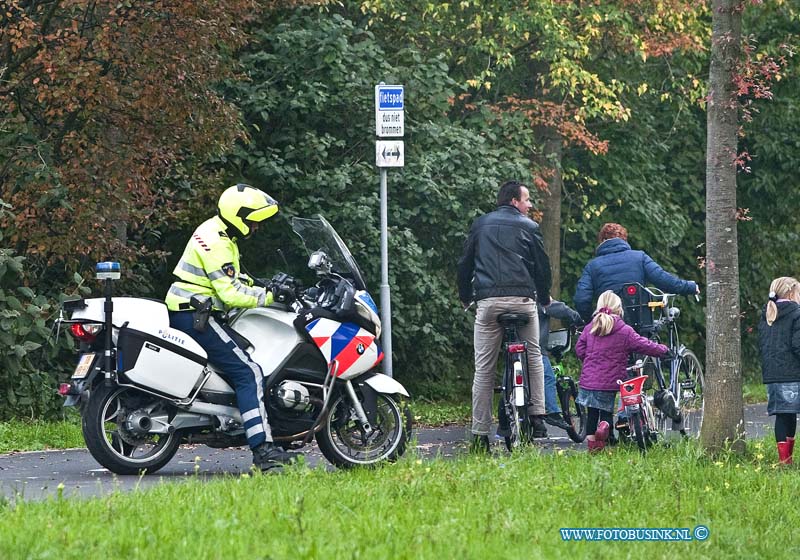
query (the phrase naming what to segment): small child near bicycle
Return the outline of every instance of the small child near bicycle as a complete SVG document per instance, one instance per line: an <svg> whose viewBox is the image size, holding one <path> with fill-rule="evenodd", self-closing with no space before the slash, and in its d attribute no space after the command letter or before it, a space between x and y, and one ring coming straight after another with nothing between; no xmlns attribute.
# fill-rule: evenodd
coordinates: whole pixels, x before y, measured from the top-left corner
<svg viewBox="0 0 800 560"><path fill-rule="evenodd" d="M579 382L580 389L577 402L587 408L587 443L590 452L598 452L604 448L609 437L618 385L616 381L626 379L629 353L637 353L659 357L669 353L668 347L654 342L640 335L622 320L623 309L621 298L609 289L600 295L591 323L585 327L575 347L576 356L582 361L582 371Z"/></svg>
<svg viewBox="0 0 800 560"><path fill-rule="evenodd" d="M767 387L768 399L767 414L775 416L775 434L780 464L791 465L797 422L797 415L800 411L800 283L797 279L789 277L781 277L774 280L770 286L769 300L764 309L758 328L763 380Z"/></svg>

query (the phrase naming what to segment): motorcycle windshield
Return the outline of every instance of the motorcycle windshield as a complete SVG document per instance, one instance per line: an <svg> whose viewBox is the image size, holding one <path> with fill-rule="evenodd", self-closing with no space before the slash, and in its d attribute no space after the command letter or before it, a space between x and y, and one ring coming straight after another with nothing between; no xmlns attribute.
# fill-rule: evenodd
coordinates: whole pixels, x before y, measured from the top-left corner
<svg viewBox="0 0 800 560"><path fill-rule="evenodd" d="M301 238L309 256L316 251L324 251L332 263L332 271L351 280L357 290L367 290L360 270L348 248L327 220L319 214L311 218L293 217L291 221L293 231Z"/></svg>

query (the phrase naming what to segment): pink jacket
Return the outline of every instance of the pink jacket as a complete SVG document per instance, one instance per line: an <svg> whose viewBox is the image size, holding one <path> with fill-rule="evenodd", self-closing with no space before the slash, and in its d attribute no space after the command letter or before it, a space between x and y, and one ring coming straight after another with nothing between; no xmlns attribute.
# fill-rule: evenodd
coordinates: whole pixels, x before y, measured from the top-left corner
<svg viewBox="0 0 800 560"><path fill-rule="evenodd" d="M653 342L637 333L619 317L615 316L615 322L611 332L605 336L598 336L590 333L591 324L586 325L576 345L575 350L577 356L583 363L582 371L579 382L580 387L589 390L618 391L617 380L624 380L627 376L626 370L630 353L639 353L652 356L662 356L668 352L667 346Z"/></svg>

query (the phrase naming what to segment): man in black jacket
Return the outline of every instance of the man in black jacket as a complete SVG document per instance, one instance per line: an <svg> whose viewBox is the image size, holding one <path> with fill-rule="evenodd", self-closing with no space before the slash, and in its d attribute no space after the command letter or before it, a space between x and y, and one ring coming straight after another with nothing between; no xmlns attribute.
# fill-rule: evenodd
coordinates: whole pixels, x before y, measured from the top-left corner
<svg viewBox="0 0 800 560"><path fill-rule="evenodd" d="M462 256L458 264L458 278L459 298L466 309L473 300L478 303L474 331L475 371L472 393L473 418L472 422L473 448L488 450L489 442L488 436L492 419L492 400L498 352L502 343L503 329L496 321L499 314L506 312L525 313L529 318L529 324L519 330L519 334L528 344L528 366L531 394L528 412L532 420L534 438L547 436L543 418L545 414L543 370L539 340L537 305L547 306L550 302L551 272L538 224L527 216L531 206L529 188L516 181L506 181L499 189L496 210L476 219L465 242Z"/></svg>

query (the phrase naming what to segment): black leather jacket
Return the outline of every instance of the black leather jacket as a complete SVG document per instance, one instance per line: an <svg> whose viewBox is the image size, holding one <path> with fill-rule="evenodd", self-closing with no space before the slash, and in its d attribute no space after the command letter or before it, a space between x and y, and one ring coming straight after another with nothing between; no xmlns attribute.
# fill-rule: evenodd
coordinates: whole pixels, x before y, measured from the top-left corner
<svg viewBox="0 0 800 560"><path fill-rule="evenodd" d="M776 319L771 326L767 324L764 311L759 326L759 343L761 356L763 383L800 382L800 304L788 301L777 302L778 314Z"/></svg>
<svg viewBox="0 0 800 560"><path fill-rule="evenodd" d="M474 221L464 245L463 253L458 263L458 282L459 296L462 302L476 301L492 297L514 296L536 298L542 306L550 303L551 274L549 260L544 250L542 238L538 224L510 205L504 205Z"/></svg>

